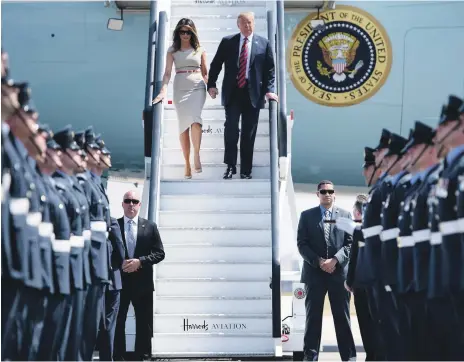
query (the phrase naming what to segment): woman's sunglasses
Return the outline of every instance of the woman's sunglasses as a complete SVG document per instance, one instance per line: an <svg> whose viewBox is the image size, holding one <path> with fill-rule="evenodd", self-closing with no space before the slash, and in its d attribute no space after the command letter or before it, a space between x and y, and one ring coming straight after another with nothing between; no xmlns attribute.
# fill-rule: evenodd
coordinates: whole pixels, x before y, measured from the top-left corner
<svg viewBox="0 0 464 362"><path fill-rule="evenodd" d="M138 205L140 201L135 199L124 199L124 203L127 204L131 204L131 203L135 205Z"/></svg>
<svg viewBox="0 0 464 362"><path fill-rule="evenodd" d="M192 35L192 32L188 30L180 30L179 33L181 35Z"/></svg>

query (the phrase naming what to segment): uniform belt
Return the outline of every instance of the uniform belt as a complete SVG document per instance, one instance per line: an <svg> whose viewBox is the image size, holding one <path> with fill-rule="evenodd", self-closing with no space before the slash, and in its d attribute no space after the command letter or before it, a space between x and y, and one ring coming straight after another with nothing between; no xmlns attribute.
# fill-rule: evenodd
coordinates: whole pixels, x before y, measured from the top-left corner
<svg viewBox="0 0 464 362"><path fill-rule="evenodd" d="M439 228L443 236L449 235L456 234L460 232L459 224L459 220L453 220L449 221L441 222L440 221Z"/></svg>
<svg viewBox="0 0 464 362"><path fill-rule="evenodd" d="M358 242L358 247L361 248L365 246L365 242L361 241Z"/></svg>
<svg viewBox="0 0 464 362"><path fill-rule="evenodd" d="M413 231L413 235L415 243L418 243L428 241L430 238L431 233L429 229L423 229L421 230Z"/></svg>
<svg viewBox="0 0 464 362"><path fill-rule="evenodd" d="M27 214L28 210L29 212L30 203L28 198L11 198L9 201L11 214L16 215L22 215Z"/></svg>
<svg viewBox="0 0 464 362"><path fill-rule="evenodd" d="M399 236L398 239L398 247L402 248L405 247L410 247L414 246L414 237L412 236Z"/></svg>
<svg viewBox="0 0 464 362"><path fill-rule="evenodd" d="M384 230L380 233L380 237L381 241L386 241L390 240L395 239L398 237L399 233L399 228L393 228L391 229Z"/></svg>
<svg viewBox="0 0 464 362"><path fill-rule="evenodd" d="M460 233L464 233L464 218L461 218L457 220L458 228L458 229Z"/></svg>
<svg viewBox="0 0 464 362"><path fill-rule="evenodd" d="M84 230L83 232L83 236L84 240L88 240L87 241L91 240L91 231L89 230Z"/></svg>
<svg viewBox="0 0 464 362"><path fill-rule="evenodd" d="M31 212L30 214L29 212L26 218L26 223L30 226L35 227L39 227L40 224L42 220L42 216L40 212Z"/></svg>
<svg viewBox="0 0 464 362"><path fill-rule="evenodd" d="M54 231L53 224L51 223L45 222L41 222L39 226L39 235L42 237L51 237L53 234L53 229Z"/></svg>
<svg viewBox="0 0 464 362"><path fill-rule="evenodd" d="M71 244L69 240L52 240L52 250L56 252L69 253L71 249Z"/></svg>
<svg viewBox="0 0 464 362"><path fill-rule="evenodd" d="M442 244L442 236L440 232L432 232L430 238L430 244L433 245L438 245Z"/></svg>
<svg viewBox="0 0 464 362"><path fill-rule="evenodd" d="M70 238L70 243L71 247L78 248L83 248L84 246L84 237L82 236L78 236L72 235Z"/></svg>
<svg viewBox="0 0 464 362"><path fill-rule="evenodd" d="M102 233L107 231L107 225L105 221L93 221L95 222L91 222L91 231L94 232L102 232Z"/></svg>
<svg viewBox="0 0 464 362"><path fill-rule="evenodd" d="M193 70L184 70L176 71L176 74L189 73L195 73L200 72L200 69L197 69Z"/></svg>
<svg viewBox="0 0 464 362"><path fill-rule="evenodd" d="M382 226L380 225L376 225L362 230L363 232L364 239L365 239L376 236L380 234L382 230Z"/></svg>

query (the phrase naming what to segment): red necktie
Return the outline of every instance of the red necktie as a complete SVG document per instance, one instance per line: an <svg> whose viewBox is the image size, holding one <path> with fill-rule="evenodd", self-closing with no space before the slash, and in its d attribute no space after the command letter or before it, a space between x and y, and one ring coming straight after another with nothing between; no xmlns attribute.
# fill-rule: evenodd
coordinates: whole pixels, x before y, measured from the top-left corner
<svg viewBox="0 0 464 362"><path fill-rule="evenodd" d="M248 51L247 42L248 44L248 40L245 36L243 43L240 55L239 62L239 68L237 80L237 84L239 88L243 88L246 84L246 71L247 65Z"/></svg>

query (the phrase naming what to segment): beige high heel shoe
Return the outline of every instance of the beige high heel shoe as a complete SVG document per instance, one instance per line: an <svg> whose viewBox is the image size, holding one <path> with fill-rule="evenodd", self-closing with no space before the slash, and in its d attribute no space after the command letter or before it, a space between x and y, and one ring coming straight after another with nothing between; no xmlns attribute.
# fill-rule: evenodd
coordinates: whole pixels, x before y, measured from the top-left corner
<svg viewBox="0 0 464 362"><path fill-rule="evenodd" d="M195 156L195 160L194 165L195 163L194 172L197 173L201 173L202 171L202 166L201 164L199 154L196 158ZM197 167L197 164L199 164L199 167ZM196 162L198 159L198 163Z"/></svg>
<svg viewBox="0 0 464 362"><path fill-rule="evenodd" d="M185 171L184 178L187 179L191 179L192 177L191 169L190 166L185 166Z"/></svg>

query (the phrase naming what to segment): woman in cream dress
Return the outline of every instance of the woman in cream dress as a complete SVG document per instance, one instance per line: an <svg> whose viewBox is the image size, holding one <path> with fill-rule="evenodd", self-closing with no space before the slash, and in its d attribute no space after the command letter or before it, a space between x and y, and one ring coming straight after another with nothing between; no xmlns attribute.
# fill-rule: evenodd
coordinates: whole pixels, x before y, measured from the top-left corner
<svg viewBox="0 0 464 362"><path fill-rule="evenodd" d="M167 93L167 86L171 77L172 65L175 65L175 75L173 87L173 100L177 114L181 145L185 161L185 178L190 179L192 175L190 161L190 129L194 153L194 171L198 173L202 172L202 168L199 154L202 134L202 121L201 114L206 98L206 87L208 71L206 65L206 53L200 46L195 25L192 20L184 18L179 21L173 34L173 45L168 49L166 57L166 67L163 81L163 85L159 95L153 101L154 104L164 99Z"/></svg>

